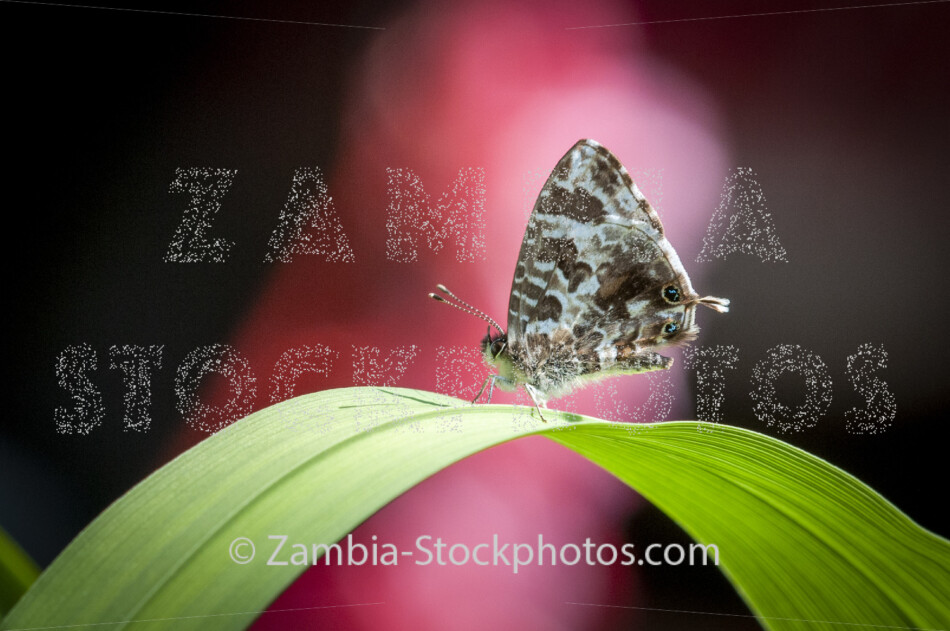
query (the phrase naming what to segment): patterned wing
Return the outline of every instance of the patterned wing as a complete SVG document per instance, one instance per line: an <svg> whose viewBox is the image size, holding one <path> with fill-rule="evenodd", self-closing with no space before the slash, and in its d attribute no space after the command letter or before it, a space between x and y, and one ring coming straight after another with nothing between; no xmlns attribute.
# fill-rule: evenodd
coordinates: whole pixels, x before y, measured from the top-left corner
<svg viewBox="0 0 950 631"><path fill-rule="evenodd" d="M575 355L590 357L581 368L580 376L601 371L624 373L669 368L673 361L651 351L657 347L690 341L698 331L695 322L696 295L673 250L661 235L642 225L605 224L597 227L602 237L584 241L577 257L582 261L591 261L592 272L588 285L589 293L570 294L570 300L579 303L573 319L563 318L558 322L546 321L537 323L537 331L571 328ZM675 303L665 299L663 289L675 287L680 297ZM676 327L672 334L665 332L664 328L670 324ZM573 276L568 282L569 286L578 282Z"/></svg>
<svg viewBox="0 0 950 631"><path fill-rule="evenodd" d="M593 140L581 140L558 162L541 191L529 220L516 267L509 300L508 337L517 339L524 335L529 321L537 318L540 301L547 292L558 261L571 259L577 247L573 243L575 228L603 222L609 218L621 222L646 224L662 236L663 229L658 216L640 192L619 160L605 148Z"/></svg>
<svg viewBox="0 0 950 631"><path fill-rule="evenodd" d="M550 391L562 389L566 382L588 375L606 376L619 372L637 372L668 368L672 361L648 350L653 346L687 339L696 333L693 319L696 296L674 250L666 240L659 219L617 159L609 151L591 140L582 140L563 157L542 190L531 217L521 250L510 297L508 342L520 368L539 389ZM664 298L663 289L673 285L679 293L676 302ZM665 335L663 329L670 321L676 325L676 335Z"/></svg>

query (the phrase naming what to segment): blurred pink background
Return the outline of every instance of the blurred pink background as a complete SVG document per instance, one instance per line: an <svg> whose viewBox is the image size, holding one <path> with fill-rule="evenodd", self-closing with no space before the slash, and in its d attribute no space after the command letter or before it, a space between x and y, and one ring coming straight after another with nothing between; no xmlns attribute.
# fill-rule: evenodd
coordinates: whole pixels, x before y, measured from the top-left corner
<svg viewBox="0 0 950 631"><path fill-rule="evenodd" d="M642 188L658 207L672 242L687 262L694 259L725 176L727 154L717 128L715 105L701 88L657 61L642 47L636 30L564 30L566 25L607 24L636 20L636 14L614 3L421 2L388 22L349 75L337 161L329 170L329 189L357 257L354 264L325 264L307 256L277 267L234 341L254 366L271 366L287 348L321 342L342 352L333 376L302 376L296 392L351 385L349 345L374 345L384 351L410 343L421 348L406 376L391 385L435 389L437 346L477 346L485 327L480 321L426 299L439 281L498 319L504 319L511 280L530 205L551 167L580 138L594 138L616 153L636 178L638 170L661 174ZM255 629L284 628L307 621L328 628L367 629L597 628L627 615L614 609L567 605L566 601L612 605L635 603L635 574L622 567L531 567L514 575L507 567L418 567L409 566L311 569L271 607L275 610L384 601L385 606L351 607L262 615ZM502 541L534 542L541 533L546 541L622 543L621 519L637 500L635 493L579 457L539 437L501 446L450 467L393 502L353 533L356 540L368 543L374 534L407 550L422 533L472 546L497 534ZM476 263L457 263L451 242L438 255L422 248L418 262L403 263L386 260L386 167L409 167L419 176L434 202L464 166L486 169L487 258ZM624 378L611 385L630 407L642 404L649 394L647 378ZM597 408L593 387L570 398L569 408L610 417L609 409ZM703 288L702 266L690 265L695 286ZM677 393L684 387L681 369L673 377ZM494 401L513 400L502 393Z"/></svg>
<svg viewBox="0 0 950 631"><path fill-rule="evenodd" d="M754 412L750 394L754 367L776 344L798 344L824 358L834 382L833 404L812 429L782 438L850 471L930 530L946 535L950 527L937 490L945 477L950 333L938 320L948 305L950 174L948 170L950 41L945 32L950 3L869 4L866 0L785 0L780 6L749 0L538 2L366 0L347 3L159 0L156 13L37 3L0 3L0 52L5 60L6 205L17 212L7 259L9 411L0 429L0 525L44 567L109 504L205 434L188 426L176 406L175 371L196 347L228 343L245 356L257 377L257 408L269 404L273 365L288 348L324 344L340 353L331 377L304 372L295 393L353 385L353 347L419 346L411 367L394 385L435 390L440 347L476 350L485 323L425 297L440 282L496 318L502 318L528 211L547 172L578 138L594 138L618 155L658 211L697 291L733 299L729 315L700 312L700 346L737 345L738 367L726 375L723 422L776 435ZM556 568L415 567L308 570L256 623L256 628L757 629L745 605L716 567ZM524 439L481 453L438 474L386 507L354 533L357 542L384 541L410 547L419 534L472 545L485 541L579 543L688 543L687 536L656 508L594 466L545 439ZM412 169L435 202L465 167L485 170L485 261L458 263L451 242L409 264L386 259L387 168ZM334 264L301 254L290 264L263 262L296 168L320 167L356 261ZM702 264L694 261L730 170L752 167L790 262L769 264L747 254ZM616 420L693 418L696 380L678 362L668 374L612 379L551 405ZM168 190L177 169L191 166L238 170L211 231L235 244L226 263L172 264L162 260L189 200ZM889 364L880 374L898 400L898 418L885 433L858 436L845 431L845 412L864 403L846 371L846 358L866 342L885 346ZM92 382L102 393L106 417L88 436L58 434L53 409L75 404L54 373L60 352L87 343L99 354ZM162 344L162 364L153 377L149 428L131 432L123 423L126 390L120 371L108 366L110 347ZM779 396L793 404L801 400L801 382L790 376L779 383ZM211 404L230 396L213 375L202 401ZM520 398L496 392L498 403Z"/></svg>

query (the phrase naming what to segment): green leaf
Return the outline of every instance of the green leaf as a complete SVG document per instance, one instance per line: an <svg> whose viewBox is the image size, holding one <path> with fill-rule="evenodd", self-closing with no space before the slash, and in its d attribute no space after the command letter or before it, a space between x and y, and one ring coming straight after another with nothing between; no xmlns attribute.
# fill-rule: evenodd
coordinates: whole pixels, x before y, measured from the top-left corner
<svg viewBox="0 0 950 631"><path fill-rule="evenodd" d="M39 568L33 560L16 543L3 528L0 528L0 617L7 613L27 589L36 579L39 574Z"/></svg>
<svg viewBox="0 0 950 631"><path fill-rule="evenodd" d="M528 434L543 434L609 470L663 509L698 541L718 545L721 567L765 626L772 629L837 629L873 627L936 629L950 627L950 543L921 528L876 493L836 467L771 437L736 428L681 421L645 426L620 425L549 411L544 424L525 407L470 405L453 398L413 390L350 388L308 395L262 410L208 438L152 475L107 509L57 558L0 625L4 629L177 618L174 629L243 629L302 572L302 566L264 566L264 559L237 566L229 556L229 544L237 537L248 537L261 548L270 533L290 533L304 541L337 541L396 496L444 467L482 449Z"/></svg>

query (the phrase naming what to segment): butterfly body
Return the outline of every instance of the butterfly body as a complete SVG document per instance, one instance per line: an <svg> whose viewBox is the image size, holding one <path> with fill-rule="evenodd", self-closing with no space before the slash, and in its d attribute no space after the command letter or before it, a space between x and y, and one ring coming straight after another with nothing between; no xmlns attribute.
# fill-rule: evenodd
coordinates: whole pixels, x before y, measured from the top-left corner
<svg viewBox="0 0 950 631"><path fill-rule="evenodd" d="M511 390L523 385L539 406L595 379L670 368L673 360L655 351L690 341L696 337L695 308L699 303L719 311L728 310L728 300L699 296L694 290L678 256L666 238L659 218L615 156L593 140L581 140L559 161L541 191L528 223L515 270L509 301L507 332L495 324L500 335L488 334L481 343L484 359L498 371L491 384Z"/></svg>

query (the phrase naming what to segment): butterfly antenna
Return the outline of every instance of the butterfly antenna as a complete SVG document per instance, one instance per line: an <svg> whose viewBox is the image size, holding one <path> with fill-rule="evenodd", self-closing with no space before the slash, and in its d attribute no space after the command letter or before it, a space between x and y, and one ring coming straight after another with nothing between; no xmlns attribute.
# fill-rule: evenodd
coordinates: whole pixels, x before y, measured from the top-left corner
<svg viewBox="0 0 950 631"><path fill-rule="evenodd" d="M504 330L499 326L497 322L485 313L462 300L449 290L443 284L438 284L436 288L455 300L458 304L452 302L434 293L429 293L429 297L439 302L447 304L481 319L493 326L503 335L505 334Z"/></svg>
<svg viewBox="0 0 950 631"><path fill-rule="evenodd" d="M730 300L728 299L707 296L699 299L698 302L720 313L724 313L729 311Z"/></svg>

